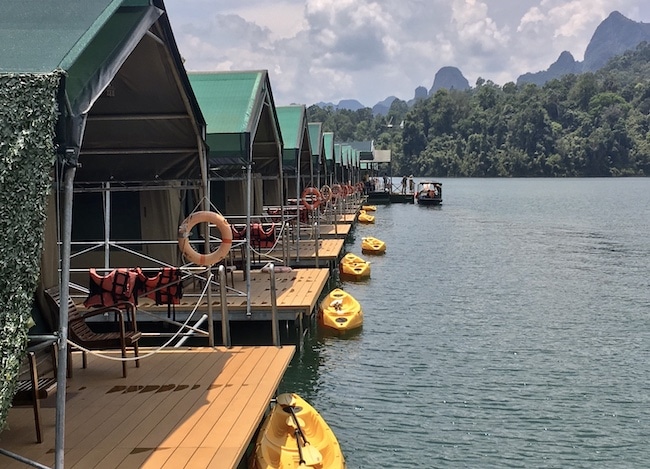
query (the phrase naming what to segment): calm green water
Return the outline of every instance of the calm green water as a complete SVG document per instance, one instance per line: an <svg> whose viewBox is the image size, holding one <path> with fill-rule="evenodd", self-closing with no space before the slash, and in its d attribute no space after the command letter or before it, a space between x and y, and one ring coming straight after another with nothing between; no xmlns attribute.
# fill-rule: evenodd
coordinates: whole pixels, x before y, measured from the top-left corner
<svg viewBox="0 0 650 469"><path fill-rule="evenodd" d="M338 436L350 468L487 468L492 467L615 468L650 468L650 179L443 179L444 206L395 205L378 208L376 225L358 225L346 250L360 254L361 236L371 235L387 241L387 255L372 259L372 279L363 284L346 283L342 286L361 302L366 316L362 331L348 337L332 337L314 329L285 377L280 390L298 392L320 411Z"/></svg>

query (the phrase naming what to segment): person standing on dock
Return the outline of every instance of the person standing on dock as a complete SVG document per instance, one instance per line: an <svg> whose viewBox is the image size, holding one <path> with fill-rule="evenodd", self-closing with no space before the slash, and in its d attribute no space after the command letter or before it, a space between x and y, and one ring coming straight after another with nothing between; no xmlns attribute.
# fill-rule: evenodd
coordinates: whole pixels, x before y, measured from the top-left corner
<svg viewBox="0 0 650 469"><path fill-rule="evenodd" d="M402 179L402 184L401 193L405 195L406 194L407 186L407 182L408 180L406 175L404 175Z"/></svg>
<svg viewBox="0 0 650 469"><path fill-rule="evenodd" d="M415 190L413 175L411 174L408 179L409 187L409 193L414 193L414 188Z"/></svg>
<svg viewBox="0 0 650 469"><path fill-rule="evenodd" d="M389 179L387 175L384 171L383 178L384 191L389 192L390 190L389 183Z"/></svg>

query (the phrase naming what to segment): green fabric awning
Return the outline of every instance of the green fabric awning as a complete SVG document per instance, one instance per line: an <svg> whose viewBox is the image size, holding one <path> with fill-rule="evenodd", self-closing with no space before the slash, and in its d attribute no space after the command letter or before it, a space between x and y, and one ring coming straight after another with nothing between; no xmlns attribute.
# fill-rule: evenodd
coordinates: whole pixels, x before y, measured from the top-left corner
<svg viewBox="0 0 650 469"><path fill-rule="evenodd" d="M158 0L70 0L26 1L0 0L0 73L45 73L60 69L66 71L64 110L68 120L66 136L60 135L62 145L78 150L80 166L76 174L76 182L134 182L200 178L199 158L203 157L203 118L190 88L162 1Z"/></svg>
<svg viewBox="0 0 650 469"><path fill-rule="evenodd" d="M210 165L222 174L240 172L242 164L253 162L254 172L269 175L280 174L280 157L283 141L267 70L257 71L213 72L189 72L189 79L206 121Z"/></svg>
<svg viewBox="0 0 650 469"><path fill-rule="evenodd" d="M310 143L310 135L307 128L306 106L302 105L285 106L277 107L276 110L284 144L283 153L283 170L288 171L295 172L299 160L301 165L300 173L303 175L309 174L311 167L309 161L311 156Z"/></svg>

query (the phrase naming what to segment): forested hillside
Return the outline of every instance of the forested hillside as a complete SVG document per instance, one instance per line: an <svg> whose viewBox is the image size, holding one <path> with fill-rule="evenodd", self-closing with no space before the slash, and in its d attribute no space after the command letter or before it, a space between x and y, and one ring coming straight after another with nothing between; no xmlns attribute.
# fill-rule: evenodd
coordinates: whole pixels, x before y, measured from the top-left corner
<svg viewBox="0 0 650 469"><path fill-rule="evenodd" d="M475 87L467 91L439 90L435 95L415 103L411 109L404 101L394 100L387 117L373 116L369 108L353 111L323 109L313 106L309 108L309 120L323 122L325 131L333 131L337 142L373 139L377 149L393 150L394 174L411 173L417 176L504 177L623 176L650 176L650 45L644 43L635 50L611 60L607 66L597 72L565 76L547 83L542 87L532 84L516 85L511 82L501 86L479 79Z"/></svg>

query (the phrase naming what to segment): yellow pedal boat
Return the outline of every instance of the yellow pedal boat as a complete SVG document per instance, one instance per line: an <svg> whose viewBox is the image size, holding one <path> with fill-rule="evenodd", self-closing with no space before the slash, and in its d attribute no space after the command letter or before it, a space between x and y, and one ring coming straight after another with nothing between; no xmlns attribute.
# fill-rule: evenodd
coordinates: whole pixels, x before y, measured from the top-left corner
<svg viewBox="0 0 650 469"><path fill-rule="evenodd" d="M374 205L363 205L362 208L362 210L369 211L376 211L377 209L378 208Z"/></svg>
<svg viewBox="0 0 650 469"><path fill-rule="evenodd" d="M363 313L360 303L351 295L341 289L336 288L327 295L320 304L318 318L321 325L327 328L342 332L351 330L362 326L363 320Z"/></svg>
<svg viewBox="0 0 650 469"><path fill-rule="evenodd" d="M348 253L340 260L339 269L341 278L345 280L361 280L369 278L371 273L370 263L352 253Z"/></svg>
<svg viewBox="0 0 650 469"><path fill-rule="evenodd" d="M330 427L320 414L308 403L295 393L287 393L277 396L276 403L264 422L257 439L254 453L249 465L250 469L292 469L297 468L330 469L342 469L346 467L344 457L337 439Z"/></svg>
<svg viewBox="0 0 650 469"><path fill-rule="evenodd" d="M358 217L358 221L361 223L367 223L365 224L375 223L375 216L367 214L368 213L364 210L360 210L359 213Z"/></svg>
<svg viewBox="0 0 650 469"><path fill-rule="evenodd" d="M368 254L383 254L386 250L386 246L385 242L373 237L363 237L361 246L362 248L362 252Z"/></svg>

